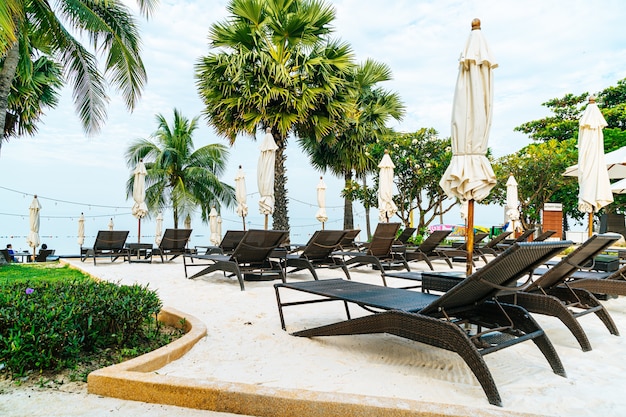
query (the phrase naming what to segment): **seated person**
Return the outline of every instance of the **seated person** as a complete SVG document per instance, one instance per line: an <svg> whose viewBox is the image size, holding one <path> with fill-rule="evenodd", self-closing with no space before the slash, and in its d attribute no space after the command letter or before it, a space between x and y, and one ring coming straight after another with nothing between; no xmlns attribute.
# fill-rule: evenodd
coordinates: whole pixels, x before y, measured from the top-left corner
<svg viewBox="0 0 626 417"><path fill-rule="evenodd" d="M43 243L39 252L35 258L35 262L45 262L50 259L47 258L53 258L50 256L54 254L54 250L49 250L47 244Z"/></svg>
<svg viewBox="0 0 626 417"><path fill-rule="evenodd" d="M14 251L12 248L12 244L7 244L6 249L10 257L12 262L18 262L18 261L14 255L15 252Z"/></svg>

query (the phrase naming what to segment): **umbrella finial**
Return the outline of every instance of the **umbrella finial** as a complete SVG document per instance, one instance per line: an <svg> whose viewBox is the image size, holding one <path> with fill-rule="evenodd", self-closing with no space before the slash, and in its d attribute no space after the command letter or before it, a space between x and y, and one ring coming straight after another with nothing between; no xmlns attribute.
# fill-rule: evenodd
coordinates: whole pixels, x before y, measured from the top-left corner
<svg viewBox="0 0 626 417"><path fill-rule="evenodd" d="M266 133L271 133L271 127L267 127L266 129Z"/></svg>
<svg viewBox="0 0 626 417"><path fill-rule="evenodd" d="M243 168L242 167L242 165L239 165L239 169Z"/></svg>
<svg viewBox="0 0 626 417"><path fill-rule="evenodd" d="M480 30L481 28L481 22L479 18L474 18L471 23L472 30Z"/></svg>
<svg viewBox="0 0 626 417"><path fill-rule="evenodd" d="M588 100L590 104L591 104L596 102L596 98L595 95L590 95Z"/></svg>

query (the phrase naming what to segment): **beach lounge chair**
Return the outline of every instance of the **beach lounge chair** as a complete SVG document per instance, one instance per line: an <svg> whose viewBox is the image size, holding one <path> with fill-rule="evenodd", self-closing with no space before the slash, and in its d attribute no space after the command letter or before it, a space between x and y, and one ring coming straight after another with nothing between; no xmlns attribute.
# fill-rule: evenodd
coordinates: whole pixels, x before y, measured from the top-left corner
<svg viewBox="0 0 626 417"><path fill-rule="evenodd" d="M512 245L512 244L522 242L527 242L530 237L536 230L537 229L531 228L526 230L521 234L521 235L514 239L505 239L504 242L500 243L496 246L496 250L502 251L506 249Z"/></svg>
<svg viewBox="0 0 626 417"><path fill-rule="evenodd" d="M361 250L357 251L339 251L333 252L332 256L340 257L344 262L347 267L356 267L366 265L372 265L372 268L380 270L384 285L386 285L384 274L384 269L400 267L410 271L408 264L401 253L393 252L392 248L400 223L378 223L377 227L371 241L364 244Z"/></svg>
<svg viewBox="0 0 626 417"><path fill-rule="evenodd" d="M360 229L347 229L345 234L339 246L341 250L346 251L360 248L360 244L355 243L355 239L357 238L361 231Z"/></svg>
<svg viewBox="0 0 626 417"><path fill-rule="evenodd" d="M405 227L402 231L397 237L395 241L394 242L394 246L398 246L407 245L409 239L409 237L410 239L417 229L418 228L410 227Z"/></svg>
<svg viewBox="0 0 626 417"><path fill-rule="evenodd" d="M245 290L244 281L244 273L248 280L261 280L279 278L285 282L285 275L280 261L269 259L273 252L288 236L288 232L284 231L264 230L257 230L253 229L245 232L244 236L235 249L231 254L210 254L206 255L186 253L183 257L184 263L185 277L192 279L217 271L222 271L236 276L239 282L241 290ZM189 277L187 269L193 266L201 266L202 270ZM192 261L191 265L187 260Z"/></svg>
<svg viewBox="0 0 626 417"><path fill-rule="evenodd" d="M161 262L170 261L181 255L189 252L187 246L192 230L193 229L173 229L170 228L166 229L158 247L152 249L152 257L154 260L154 256L159 255L161 259Z"/></svg>
<svg viewBox="0 0 626 417"><path fill-rule="evenodd" d="M546 240L556 233L556 231L548 230L543 232L535 238L532 240L535 242L545 241Z"/></svg>
<svg viewBox="0 0 626 417"><path fill-rule="evenodd" d="M128 260L130 256L129 250L125 246L129 231L104 230L100 230L97 235L94 243L91 248L81 248L81 261L84 261L90 257L93 257L94 265L96 264L96 258L103 257L109 257L112 263L120 257L124 260Z"/></svg>
<svg viewBox="0 0 626 417"><path fill-rule="evenodd" d="M215 246L214 245L206 246L195 246L195 249L198 250L203 249L205 254L229 254L233 252L245 234L245 231L241 230L228 230L225 234L221 241L219 245Z"/></svg>
<svg viewBox="0 0 626 417"><path fill-rule="evenodd" d="M347 279L350 279L349 271L341 258L336 256L332 256L332 252L338 248L346 232L342 230L318 230L312 236L304 247L301 247L298 253L287 254L283 260L287 272L296 272L307 268L311 273L314 279L318 279L315 268L341 268L345 274Z"/></svg>
<svg viewBox="0 0 626 417"><path fill-rule="evenodd" d="M590 292L582 288L574 288L565 282L574 273L618 239L620 235L614 234L593 235L572 252L551 268L536 270L543 273L527 285L523 290L510 294L503 292L497 297L504 302L519 305L532 313L548 315L555 317L562 321L572 333L580 345L583 351L591 351L591 345L578 319L588 314L595 313L608 329L611 334L619 335L619 332L608 312L596 297Z"/></svg>
<svg viewBox="0 0 626 417"><path fill-rule="evenodd" d="M507 239L512 232L510 231L505 231L498 235L493 238L485 244L478 247L474 250L484 256L488 254L495 256L502 251L497 249L497 245Z"/></svg>
<svg viewBox="0 0 626 417"><path fill-rule="evenodd" d="M348 316L347 320L298 331L290 334L307 337L387 333L455 352L465 361L479 382L491 404L501 406L502 402L494 380L482 356L531 339L541 351L556 374L565 376L565 372L557 353L543 330L523 308L491 300L503 286L515 286L517 281L537 266L569 246L571 242L518 243L441 296L432 294L338 279L274 284L281 326L285 330L284 307L341 300ZM294 290L314 295L311 299L283 302L282 289ZM372 314L351 319L349 306L356 304ZM518 362L520 358L516 357L511 361Z"/></svg>
<svg viewBox="0 0 626 417"><path fill-rule="evenodd" d="M620 234L624 237L626 237L626 216L623 214L610 213L606 213L601 216L600 229L600 233L605 233L612 232Z"/></svg>
<svg viewBox="0 0 626 417"><path fill-rule="evenodd" d="M425 261L431 270L435 270L432 264L432 260L439 259L444 259L452 269L453 266L451 260L447 257L443 257L435 252L439 246L448 236L453 230L439 230L432 233L418 246L413 248L409 246L404 253L404 256L407 262Z"/></svg>
<svg viewBox="0 0 626 417"><path fill-rule="evenodd" d="M452 261L461 261L466 262L468 257L467 242L466 240L461 246L455 247L438 247L435 251L440 257L445 258L447 262L450 266ZM477 249L482 241L488 237L489 233L480 232L475 234L474 239L474 248L471 256L474 266L476 260L481 259L487 264L487 258Z"/></svg>
<svg viewBox="0 0 626 417"><path fill-rule="evenodd" d="M572 274L566 284L572 288L582 288L596 295L617 295L626 296L626 264L616 271L610 272L584 271L577 271Z"/></svg>

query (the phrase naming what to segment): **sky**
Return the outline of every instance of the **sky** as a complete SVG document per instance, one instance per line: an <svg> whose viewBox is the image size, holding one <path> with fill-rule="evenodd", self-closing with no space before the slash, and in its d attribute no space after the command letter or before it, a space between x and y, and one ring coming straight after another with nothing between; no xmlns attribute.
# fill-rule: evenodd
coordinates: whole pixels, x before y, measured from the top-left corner
<svg viewBox="0 0 626 417"><path fill-rule="evenodd" d="M514 152L531 143L525 135L513 131L516 126L549 115L542 103L569 93L598 92L626 77L626 41L623 28L626 12L621 0L558 0L548 1L480 0L405 0L340 0L328 2L336 9L335 37L351 44L358 63L370 58L388 64L395 78L382 86L399 94L408 109L403 120L390 125L398 131L412 132L424 127L434 127L442 138L450 136L450 121L459 54L470 32L473 17L482 20L482 30L500 67L495 70L494 116L488 144L496 158ZM143 57L149 80L136 110L129 115L116 91L111 89L107 123L98 135L86 137L74 110L69 87L64 90L59 106L47 112L35 137L22 137L3 144L0 157L0 247L12 240L16 248L24 246L28 228L28 207L34 194L38 194L42 206L40 231L44 240L75 236L78 215L85 213L87 242L113 218L117 228L128 228L136 240L137 220L130 215L131 199L126 199L125 184L133 169L125 165L124 152L133 140L147 137L156 130L155 115L161 113L170 121L175 107L189 118L201 115L202 105L195 87L194 66L198 59L209 52L207 36L210 25L227 18L226 0L163 0L150 21L138 17L143 43ZM320 175L324 175L328 216L327 229L343 227L342 179L315 171L292 138L287 148L287 183L292 242L321 227L314 217L317 210L316 188ZM250 210L247 227L263 228L263 218L258 212L256 177L260 132L255 140L242 136L230 150L228 169L222 180L232 185L239 165L244 168ZM489 226L503 223L503 209L476 205L475 224ZM228 144L202 119L193 139L196 148L212 143ZM241 229L241 220L232 209L222 208L222 229ZM197 245L209 234L208 226L201 223L198 215L191 221ZM364 210L355 204L355 226L365 229ZM456 209L444 218L444 223L462 223ZM154 218L142 221L142 235L154 229ZM165 227L174 227L171 213L165 212ZM124 0L132 9L136 2Z"/></svg>

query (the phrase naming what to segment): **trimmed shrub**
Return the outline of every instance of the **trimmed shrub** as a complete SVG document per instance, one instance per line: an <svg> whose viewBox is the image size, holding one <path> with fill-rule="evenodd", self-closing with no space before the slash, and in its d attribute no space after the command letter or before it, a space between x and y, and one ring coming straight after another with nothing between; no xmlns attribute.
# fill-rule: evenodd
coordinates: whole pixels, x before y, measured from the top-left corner
<svg viewBox="0 0 626 417"><path fill-rule="evenodd" d="M9 372L19 376L30 370L57 370L73 365L81 353L114 346L124 346L141 331L146 320L154 320L163 305L155 292L139 285L126 286L88 280L84 281L64 282L10 283L0 287L0 361Z"/></svg>

